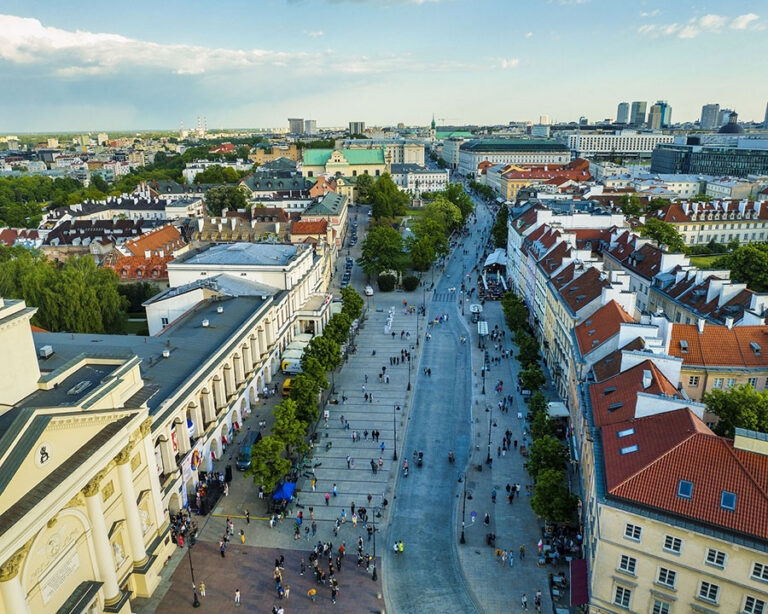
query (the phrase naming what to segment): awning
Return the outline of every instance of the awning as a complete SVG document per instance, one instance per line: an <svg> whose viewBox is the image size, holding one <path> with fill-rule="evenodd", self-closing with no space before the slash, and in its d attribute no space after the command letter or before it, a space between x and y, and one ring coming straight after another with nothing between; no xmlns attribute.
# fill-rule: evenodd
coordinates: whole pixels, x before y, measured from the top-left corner
<svg viewBox="0 0 768 614"><path fill-rule="evenodd" d="M478 335L482 337L488 335L488 322L486 321L480 321L476 324L478 324Z"/></svg>
<svg viewBox="0 0 768 614"><path fill-rule="evenodd" d="M548 413L550 417L555 418L565 418L569 417L569 412L567 408L563 402L550 402L548 405Z"/></svg>
<svg viewBox="0 0 768 614"><path fill-rule="evenodd" d="M570 602L571 606L582 605L589 603L587 564L585 559L575 559L570 562Z"/></svg>
<svg viewBox="0 0 768 614"><path fill-rule="evenodd" d="M506 250L502 248L498 248L485 259L484 267L495 265L506 266L507 262L506 254Z"/></svg>
<svg viewBox="0 0 768 614"><path fill-rule="evenodd" d="M296 484L290 482L286 482L276 489L275 493L273 495L273 500L290 500L294 492Z"/></svg>

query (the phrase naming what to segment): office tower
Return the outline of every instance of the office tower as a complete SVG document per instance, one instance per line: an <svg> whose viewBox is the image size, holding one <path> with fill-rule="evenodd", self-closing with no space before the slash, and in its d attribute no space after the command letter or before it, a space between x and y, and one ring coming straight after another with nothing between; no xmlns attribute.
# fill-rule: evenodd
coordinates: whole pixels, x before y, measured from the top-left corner
<svg viewBox="0 0 768 614"><path fill-rule="evenodd" d="M728 123L730 115L734 111L731 109L724 109L720 109L718 113L717 127L721 127Z"/></svg>
<svg viewBox="0 0 768 614"><path fill-rule="evenodd" d="M304 120L304 133L308 135L313 135L317 133L317 124L316 120Z"/></svg>
<svg viewBox="0 0 768 614"><path fill-rule="evenodd" d="M649 112L648 121L649 126L653 129L659 129L664 127L668 127L671 123L671 107L666 100L658 100L651 108ZM651 120L651 115L654 111L655 107L658 115L658 120L653 124Z"/></svg>
<svg viewBox="0 0 768 614"><path fill-rule="evenodd" d="M646 120L646 116L647 102L643 101L636 101L631 103L630 123L636 126L640 126L644 125Z"/></svg>
<svg viewBox="0 0 768 614"><path fill-rule="evenodd" d="M768 129L768 102L766 105L766 110L764 120L764 128Z"/></svg>
<svg viewBox="0 0 768 614"><path fill-rule="evenodd" d="M618 106L616 123L626 124L629 123L629 102L622 102Z"/></svg>
<svg viewBox="0 0 768 614"><path fill-rule="evenodd" d="M720 106L716 103L711 103L703 106L701 113L700 127L705 130L711 130L717 127L718 117Z"/></svg>
<svg viewBox="0 0 768 614"><path fill-rule="evenodd" d="M550 119L548 115L541 115L539 119L539 124L542 125L549 125L550 123Z"/></svg>
<svg viewBox="0 0 768 614"><path fill-rule="evenodd" d="M300 118L288 118L289 126L289 132L292 134L302 134L304 131L304 120Z"/></svg>
<svg viewBox="0 0 768 614"><path fill-rule="evenodd" d="M648 118L648 127L653 130L659 130L662 126L663 108L661 104L657 103L650 107Z"/></svg>
<svg viewBox="0 0 768 614"><path fill-rule="evenodd" d="M350 121L349 124L349 134L363 134L365 130L365 122L359 121Z"/></svg>

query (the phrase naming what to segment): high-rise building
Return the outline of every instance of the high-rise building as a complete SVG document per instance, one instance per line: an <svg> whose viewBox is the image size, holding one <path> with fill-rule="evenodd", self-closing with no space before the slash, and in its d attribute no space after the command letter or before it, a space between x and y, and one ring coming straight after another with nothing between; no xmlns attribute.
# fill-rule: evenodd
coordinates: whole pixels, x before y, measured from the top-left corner
<svg viewBox="0 0 768 614"><path fill-rule="evenodd" d="M350 121L349 124L349 134L363 134L365 130L365 122L359 121Z"/></svg>
<svg viewBox="0 0 768 614"><path fill-rule="evenodd" d="M764 120L764 128L768 129L768 102L766 105L766 110Z"/></svg>
<svg viewBox="0 0 768 614"><path fill-rule="evenodd" d="M659 130L662 126L663 108L661 104L657 103L650 107L648 118L648 127L654 130Z"/></svg>
<svg viewBox="0 0 768 614"><path fill-rule="evenodd" d="M317 133L317 121L308 119L304 121L304 133L308 135L313 135Z"/></svg>
<svg viewBox="0 0 768 614"><path fill-rule="evenodd" d="M721 127L728 123L730 116L733 112L733 109L721 109L718 113L717 127Z"/></svg>
<svg viewBox="0 0 768 614"><path fill-rule="evenodd" d="M631 105L630 119L630 123L636 126L640 126L644 125L646 120L646 116L647 102L643 101L634 101Z"/></svg>
<svg viewBox="0 0 768 614"><path fill-rule="evenodd" d="M617 115L617 123L625 124L629 123L629 102L622 102L618 104Z"/></svg>
<svg viewBox="0 0 768 614"><path fill-rule="evenodd" d="M669 127L672 122L671 118L672 108L670 104L665 100L661 100L656 103L662 106L662 119L661 123L662 127Z"/></svg>
<svg viewBox="0 0 768 614"><path fill-rule="evenodd" d="M288 118L289 126L289 132L292 134L302 134L304 131L304 120L301 118Z"/></svg>
<svg viewBox="0 0 768 614"><path fill-rule="evenodd" d="M714 103L703 105L701 113L700 127L705 130L711 130L717 127L718 119L720 108L719 104Z"/></svg>
<svg viewBox="0 0 768 614"><path fill-rule="evenodd" d="M539 119L539 124L542 125L549 125L550 123L550 119L548 115L541 115Z"/></svg>

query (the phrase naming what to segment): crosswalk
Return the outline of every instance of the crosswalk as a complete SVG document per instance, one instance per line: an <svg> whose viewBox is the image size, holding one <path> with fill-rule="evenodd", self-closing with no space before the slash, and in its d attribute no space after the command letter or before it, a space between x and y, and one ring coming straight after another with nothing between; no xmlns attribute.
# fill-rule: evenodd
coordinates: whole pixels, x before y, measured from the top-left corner
<svg viewBox="0 0 768 614"><path fill-rule="evenodd" d="M433 297L433 302L438 302L449 303L456 302L457 296L455 292L436 292Z"/></svg>

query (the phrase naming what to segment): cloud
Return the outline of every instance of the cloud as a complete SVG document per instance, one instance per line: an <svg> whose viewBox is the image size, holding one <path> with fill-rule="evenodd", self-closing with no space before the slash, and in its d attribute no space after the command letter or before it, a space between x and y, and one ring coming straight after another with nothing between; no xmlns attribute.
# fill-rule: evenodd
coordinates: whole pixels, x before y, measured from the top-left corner
<svg viewBox="0 0 768 614"><path fill-rule="evenodd" d="M520 62L519 58L499 58L499 65L501 69L510 69L514 68L518 66Z"/></svg>
<svg viewBox="0 0 768 614"><path fill-rule="evenodd" d="M648 18L657 16L661 13L659 9L657 9L650 11L646 12L642 12L640 13L640 17L644 18Z"/></svg>
<svg viewBox="0 0 768 614"><path fill-rule="evenodd" d="M681 39L692 39L704 33L721 33L728 25L731 29L742 30L764 30L764 25L760 23L758 15L750 13L731 18L726 16L715 14L709 14L699 17L691 18L687 23L653 24L643 24L637 28L638 33L654 37L667 36L675 36Z"/></svg>
<svg viewBox="0 0 768 614"><path fill-rule="evenodd" d="M529 39L533 37L533 32L529 31L523 36L528 39Z"/></svg>
<svg viewBox="0 0 768 614"><path fill-rule="evenodd" d="M320 30L316 31L311 31L307 33L308 36L314 38L318 37L322 37L324 34L324 32Z"/></svg>
<svg viewBox="0 0 768 614"><path fill-rule="evenodd" d="M753 22L759 19L759 16L753 13L750 13L738 16L733 19L730 25L730 28L738 30L744 30L748 28Z"/></svg>

